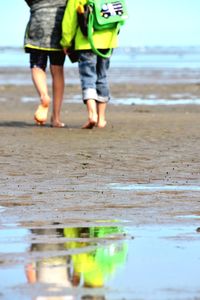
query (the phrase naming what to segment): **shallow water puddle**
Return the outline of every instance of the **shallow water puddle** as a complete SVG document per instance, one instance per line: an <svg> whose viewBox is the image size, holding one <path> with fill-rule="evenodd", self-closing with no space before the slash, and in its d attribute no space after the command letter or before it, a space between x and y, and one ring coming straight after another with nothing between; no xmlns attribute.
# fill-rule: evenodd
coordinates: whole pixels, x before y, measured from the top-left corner
<svg viewBox="0 0 200 300"><path fill-rule="evenodd" d="M136 97L115 98L111 99L110 103L114 105L145 105L154 106L159 105L163 106L178 105L200 105L200 99L198 98L193 98L195 99L190 98L186 99L182 97L181 99L182 95L178 95L177 98L179 99L158 99L156 95L149 95L149 97L145 99ZM70 99L65 100L65 103L81 103L82 101L81 96L79 96L75 95L75 96L70 98ZM26 103L33 102L37 102L39 98L35 97L22 97L20 102ZM4 100L0 98L0 102Z"/></svg>
<svg viewBox="0 0 200 300"><path fill-rule="evenodd" d="M192 214L190 215L185 215L177 216L177 218L188 219L200 219L200 213L199 215L197 214Z"/></svg>
<svg viewBox="0 0 200 300"><path fill-rule="evenodd" d="M199 231L194 226L164 226L138 227L118 226L116 222L105 226L98 224L94 227L67 227L36 228L22 228L14 226L3 226L0 230L0 261L1 265L0 274L0 289L3 299L28 300L38 299L51 300L54 295L56 300L71 299L96 299L100 300L111 299L195 299L192 297L199 297L200 253L199 255L200 239Z"/></svg>
<svg viewBox="0 0 200 300"><path fill-rule="evenodd" d="M146 191L200 191L200 186L186 185L157 185L145 184L147 185L141 184L123 184L113 183L109 185L112 189L121 190L125 190L129 191L131 190L135 191L139 190Z"/></svg>
<svg viewBox="0 0 200 300"><path fill-rule="evenodd" d="M1 213L7 209L3 206L0 206L0 213Z"/></svg>

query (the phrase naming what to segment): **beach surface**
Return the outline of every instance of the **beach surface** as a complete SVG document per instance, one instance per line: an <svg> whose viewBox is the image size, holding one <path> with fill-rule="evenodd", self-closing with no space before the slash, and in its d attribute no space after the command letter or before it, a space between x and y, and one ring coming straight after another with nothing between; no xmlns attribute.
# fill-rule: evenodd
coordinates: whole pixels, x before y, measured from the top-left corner
<svg viewBox="0 0 200 300"><path fill-rule="evenodd" d="M86 120L86 110L84 104L63 104L62 120L68 127L63 129L55 129L48 126L40 127L35 126L33 120L33 113L35 109L35 104L29 103L24 104L19 101L18 93L21 93L21 86L14 91L12 99L2 104L0 114L1 148L1 206L11 207L1 217L3 222L16 222L36 220L37 218L52 221L56 219L65 220L69 218L110 219L117 218L130 220L134 223L175 222L174 215L199 213L199 193L191 192L176 191L168 192L150 193L145 190L141 192L112 190L110 184L115 183L122 184L150 184L162 186L171 185L198 185L200 176L199 172L200 122L199 114L200 110L198 106L149 107L127 106L108 106L107 114L108 126L104 129L83 130L79 129Z"/></svg>
<svg viewBox="0 0 200 300"><path fill-rule="evenodd" d="M109 104L107 111L107 127L103 129L84 130L80 128L86 120L86 108L81 102L73 103L70 99L80 95L80 86L75 83L66 85L65 100L62 109L62 120L67 126L62 129L51 128L48 121L47 126L39 127L34 124L33 114L37 106L37 101L22 101L23 97L38 98L32 85L26 84L12 85L1 85L0 134L1 138L0 147L0 198L1 216L0 225L2 229L10 224L25 228L51 228L57 224L61 227L74 226L95 226L96 222L110 222L114 220L118 223L128 222L129 226L157 226L161 228L171 226L193 226L193 233L199 237L196 231L199 224L200 212L199 184L200 174L200 162L199 158L200 140L200 107L196 105L134 105L134 94L141 98L155 93L158 98L170 99L170 95L184 92L189 94L191 98L198 96L199 87L197 83L174 83L160 84L155 77L152 83L119 83L111 82L111 91L114 98L133 98L133 105L119 105ZM12 255L7 254L7 258L3 257L5 269ZM168 298L163 296L157 299L179 299L175 297ZM199 295L195 286L192 290L194 294ZM181 288L182 300L185 291ZM146 296L142 299L152 299Z"/></svg>

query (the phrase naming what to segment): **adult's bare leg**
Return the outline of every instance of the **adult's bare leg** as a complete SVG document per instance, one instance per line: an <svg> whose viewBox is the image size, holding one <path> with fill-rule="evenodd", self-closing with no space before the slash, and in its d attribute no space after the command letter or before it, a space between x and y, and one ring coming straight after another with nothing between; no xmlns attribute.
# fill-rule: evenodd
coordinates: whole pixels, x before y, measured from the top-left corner
<svg viewBox="0 0 200 300"><path fill-rule="evenodd" d="M43 69L36 67L35 67L31 69L32 77L33 82L38 93L40 97L41 103L44 106L48 106L50 102L50 97L48 93L47 81L46 77L46 73Z"/></svg>
<svg viewBox="0 0 200 300"><path fill-rule="evenodd" d="M45 123L47 119L48 109L50 101L50 97L48 93L47 81L46 77L46 73L43 69L36 67L35 67L31 69L32 79L36 89L40 98L41 103L38 107L34 115L35 120L38 124L42 125L45 124Z"/></svg>
<svg viewBox="0 0 200 300"><path fill-rule="evenodd" d="M60 118L61 108L63 100L64 92L64 70L63 66L55 65L51 65L50 68L51 73L52 77L52 81L53 101L53 109L51 119L51 123L52 127L64 127L64 125L61 121Z"/></svg>

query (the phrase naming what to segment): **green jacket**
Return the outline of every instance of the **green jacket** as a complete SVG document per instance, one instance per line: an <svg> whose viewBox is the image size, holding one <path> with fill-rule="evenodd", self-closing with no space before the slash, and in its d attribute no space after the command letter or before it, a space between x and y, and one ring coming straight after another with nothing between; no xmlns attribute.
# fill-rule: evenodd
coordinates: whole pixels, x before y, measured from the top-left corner
<svg viewBox="0 0 200 300"><path fill-rule="evenodd" d="M72 44L73 39L75 42L75 50L82 50L91 49L90 43L88 41L87 37L84 36L81 31L78 24L77 12L77 8L80 3L83 5L88 1L86 0L68 0L67 6L65 10L64 16L62 24L62 38L60 43L63 48L68 48L73 45ZM118 38L116 34L112 34L115 29L113 30L94 31L94 42L95 46L97 49L101 49L116 48L118 45Z"/></svg>

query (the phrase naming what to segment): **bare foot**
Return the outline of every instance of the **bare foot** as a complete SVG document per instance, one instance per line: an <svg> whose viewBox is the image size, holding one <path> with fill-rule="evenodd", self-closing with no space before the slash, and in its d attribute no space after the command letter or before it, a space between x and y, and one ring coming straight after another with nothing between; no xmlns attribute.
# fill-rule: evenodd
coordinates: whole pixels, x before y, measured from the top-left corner
<svg viewBox="0 0 200 300"><path fill-rule="evenodd" d="M100 128L105 128L105 127L107 123L104 119L103 121L98 121L97 127Z"/></svg>
<svg viewBox="0 0 200 300"><path fill-rule="evenodd" d="M65 126L65 124L58 120L53 120L53 117L51 117L51 125L50 126L54 128L64 128Z"/></svg>
<svg viewBox="0 0 200 300"><path fill-rule="evenodd" d="M51 127L56 128L64 128L65 126L65 124L61 122L52 122L51 125Z"/></svg>
<svg viewBox="0 0 200 300"><path fill-rule="evenodd" d="M95 126L97 125L98 116L97 113L97 105L95 100L94 99L90 99L86 101L87 108L88 112L88 120L82 127L82 129L91 129Z"/></svg>
<svg viewBox="0 0 200 300"><path fill-rule="evenodd" d="M40 104L37 109L34 115L34 119L37 124L39 125L43 125L45 124L47 120L48 110L48 106L44 106L41 104Z"/></svg>
<svg viewBox="0 0 200 300"><path fill-rule="evenodd" d="M89 119L88 122L85 123L82 127L82 129L91 129L96 126L97 122L93 120Z"/></svg>

